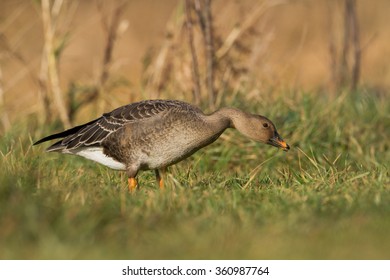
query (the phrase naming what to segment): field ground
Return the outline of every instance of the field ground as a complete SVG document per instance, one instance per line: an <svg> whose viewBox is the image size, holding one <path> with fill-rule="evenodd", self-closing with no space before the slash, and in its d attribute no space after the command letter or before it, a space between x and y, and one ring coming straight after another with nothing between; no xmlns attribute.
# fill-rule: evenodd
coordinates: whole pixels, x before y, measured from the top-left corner
<svg viewBox="0 0 390 280"><path fill-rule="evenodd" d="M134 196L126 193L126 179L124 174L112 171L80 158L44 153L45 145L31 147L32 141L61 128L38 128L33 118L15 125L0 141L0 259L7 259L390 259L390 182L389 178L390 98L363 89L359 93L342 94L334 100L319 93L287 93L260 103L254 102L248 107L238 98L232 103L237 107L269 116L277 125L279 132L293 148L287 153L246 139L233 130L227 132L216 142L185 161L171 167L167 176L167 189L161 193L155 185L153 172L142 172L139 177L141 188Z"/></svg>

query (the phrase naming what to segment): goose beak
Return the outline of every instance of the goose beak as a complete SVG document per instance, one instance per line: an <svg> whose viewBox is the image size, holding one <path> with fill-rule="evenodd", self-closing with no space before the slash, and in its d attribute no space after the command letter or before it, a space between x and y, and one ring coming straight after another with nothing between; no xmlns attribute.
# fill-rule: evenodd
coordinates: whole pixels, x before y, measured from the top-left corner
<svg viewBox="0 0 390 280"><path fill-rule="evenodd" d="M280 136L277 132L275 132L274 136L268 140L267 144L274 146L278 148L281 148L282 150L287 152L290 148L290 147Z"/></svg>

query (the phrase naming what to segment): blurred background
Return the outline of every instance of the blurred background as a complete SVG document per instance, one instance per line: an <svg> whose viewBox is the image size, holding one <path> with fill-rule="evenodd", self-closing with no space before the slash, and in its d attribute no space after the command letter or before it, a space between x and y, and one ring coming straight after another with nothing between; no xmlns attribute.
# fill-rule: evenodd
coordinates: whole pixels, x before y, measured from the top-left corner
<svg viewBox="0 0 390 280"><path fill-rule="evenodd" d="M172 0L156 1L150 0L104 1L99 0L79 1L57 0L53 1L1 0L0 5L0 98L1 132L8 130L13 122L38 114L41 122L51 123L57 119L66 127L76 122L84 110L92 110L94 116L123 104L146 98L174 98L205 105L211 109L223 103L230 103L228 99L243 91L247 98L262 98L274 94L287 94L285 90L321 91L325 94L334 94L339 88L362 86L367 87L378 93L385 93L390 84L390 31L388 20L390 0L351 0L231 1L182 1Z"/></svg>
<svg viewBox="0 0 390 280"><path fill-rule="evenodd" d="M129 259L211 259L270 259L390 259L390 179L389 175L390 139L390 47L390 0L180 0L116 0L0 0L0 259ZM80 158L43 153L47 145L31 146L42 137L85 122L124 104L148 98L174 98L197 104L208 113L222 106L233 106L249 112L261 113L273 120L279 132L292 148L288 153L246 139L233 130L226 131L218 141L169 169L166 192L156 190L154 172L144 172L139 176L140 188L136 195L128 195L125 175Z"/></svg>

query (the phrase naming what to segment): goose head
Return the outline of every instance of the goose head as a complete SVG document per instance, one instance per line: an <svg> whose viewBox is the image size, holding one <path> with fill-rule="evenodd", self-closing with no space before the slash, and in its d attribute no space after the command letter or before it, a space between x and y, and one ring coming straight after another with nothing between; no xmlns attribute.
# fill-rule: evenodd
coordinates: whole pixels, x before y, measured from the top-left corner
<svg viewBox="0 0 390 280"><path fill-rule="evenodd" d="M275 147L280 148L285 151L289 151L290 147L282 138L277 131L275 126L272 121L265 117L260 115L246 114L242 116L232 119L234 127L244 135L253 140L274 146Z"/></svg>

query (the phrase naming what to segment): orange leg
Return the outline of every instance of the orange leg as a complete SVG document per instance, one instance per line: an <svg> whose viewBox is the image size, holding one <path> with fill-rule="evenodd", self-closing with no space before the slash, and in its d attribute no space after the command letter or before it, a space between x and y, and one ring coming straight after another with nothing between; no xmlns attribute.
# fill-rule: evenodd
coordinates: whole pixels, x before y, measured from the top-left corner
<svg viewBox="0 0 390 280"><path fill-rule="evenodd" d="M128 179L128 188L130 193L132 193L136 190L137 186L137 182L135 178L131 177L129 178Z"/></svg>
<svg viewBox="0 0 390 280"><path fill-rule="evenodd" d="M155 170L156 178L157 182L161 191L162 190L164 189L164 182L163 178L160 174L160 171L159 170Z"/></svg>

